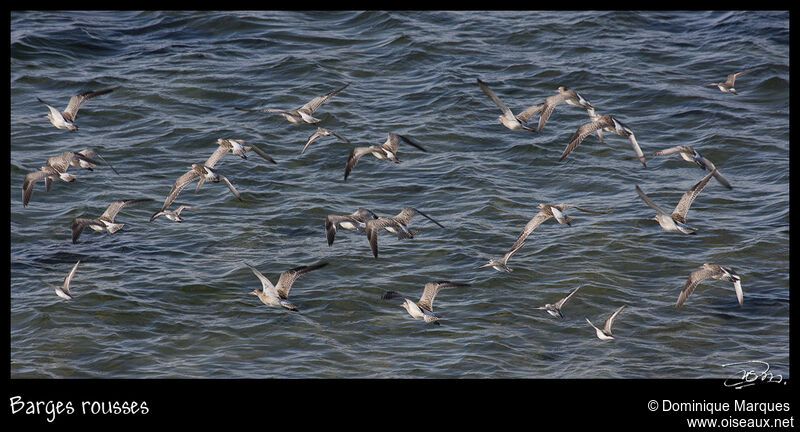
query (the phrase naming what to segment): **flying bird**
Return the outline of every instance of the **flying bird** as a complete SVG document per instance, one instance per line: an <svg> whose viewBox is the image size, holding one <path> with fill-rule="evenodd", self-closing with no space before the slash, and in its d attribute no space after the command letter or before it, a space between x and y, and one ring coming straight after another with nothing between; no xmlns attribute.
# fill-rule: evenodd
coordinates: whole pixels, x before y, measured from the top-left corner
<svg viewBox="0 0 800 432"><path fill-rule="evenodd" d="M72 96L65 110L60 112L50 104L37 97L37 100L47 106L50 112L46 116L55 127L59 129L67 129L73 131L77 130L78 126L74 124L80 106L86 101L91 98L111 92L114 88L94 91L84 91Z"/></svg>
<svg viewBox="0 0 800 432"><path fill-rule="evenodd" d="M153 198L142 198L140 199L119 200L112 203L99 218L92 219L84 218L75 218L72 222L71 226L72 232L72 242L76 243L81 233L87 226L95 231L100 232L107 231L110 235L121 229L125 224L115 223L115 217L121 209L128 205L140 202L149 201L153 201Z"/></svg>
<svg viewBox="0 0 800 432"><path fill-rule="evenodd" d="M602 340L609 340L614 339L612 334L611 329L613 322L616 317L627 305L623 305L606 318L603 329L600 329L593 325L589 319L585 318L588 323L595 329L597 337Z"/></svg>
<svg viewBox="0 0 800 432"><path fill-rule="evenodd" d="M741 285L741 278L734 273L732 269L715 264L705 263L701 268L690 273L686 282L680 293L676 304L676 308L680 308L694 290L698 283L710 277L714 279L733 282L734 288L738 302L742 308L743 304L743 293Z"/></svg>
<svg viewBox="0 0 800 432"><path fill-rule="evenodd" d="M526 125L533 115L542 111L544 104L533 105L517 115L514 115L512 111L506 106L488 86L487 84L478 78L477 82L482 91L491 98L494 103L500 108L503 114L496 119L510 130L524 130L535 132L537 130Z"/></svg>
<svg viewBox="0 0 800 432"><path fill-rule="evenodd" d="M296 279L302 275L316 269L326 266L328 262L322 262L307 266L299 266L283 272L279 277L277 284L273 285L263 274L252 265L245 262L262 284L262 289L255 289L249 293L255 295L267 306L276 307L282 307L294 311L298 310L296 305L287 300L291 288Z"/></svg>
<svg viewBox="0 0 800 432"><path fill-rule="evenodd" d="M696 234L697 229L686 224L686 216L692 203L705 186L716 171L717 170L713 170L686 192L681 199L671 214L664 210L656 204L636 185L636 190L641 199L652 208L657 211L657 215L650 219L657 221L662 228L669 232L679 232L685 234Z"/></svg>
<svg viewBox="0 0 800 432"><path fill-rule="evenodd" d="M161 213L168 208L178 195L188 184L198 179L199 180L195 193L205 181L217 182L222 181L229 189L237 199L241 200L240 194L230 181L225 176L214 170L210 167L198 164L192 164L187 172L176 179L160 210ZM152 218L156 218L155 213Z"/></svg>
<svg viewBox="0 0 800 432"><path fill-rule="evenodd" d="M46 184L46 190L49 191L50 185L53 180L60 180L66 182L71 182L75 180L75 176L69 173L57 171L59 170L49 165L45 165L40 168L40 170L29 173L24 178L22 186L22 198L23 206L26 207L30 201L35 183L44 177Z"/></svg>
<svg viewBox="0 0 800 432"><path fill-rule="evenodd" d="M356 147L352 149L348 157L345 169L344 178L345 181L356 164L361 157L367 154L371 154L381 160L386 159L398 164L402 161L397 157L398 146L401 141L411 145L424 152L428 152L424 148L406 137L393 133L389 133L386 141L378 147L374 145L366 147Z"/></svg>
<svg viewBox="0 0 800 432"><path fill-rule="evenodd" d="M70 292L70 285L72 280L81 261L79 259L67 275L65 277L61 286L50 285L55 289L55 293L60 297L66 300L72 300L73 298Z"/></svg>
<svg viewBox="0 0 800 432"><path fill-rule="evenodd" d="M570 105L583 107L585 109L589 112L590 118L594 112L594 108L592 104L575 91L566 89L564 86L559 86L557 90L556 89L557 94L546 98L542 106L538 124L537 132L540 132L548 119L557 105L563 102L565 102Z"/></svg>
<svg viewBox="0 0 800 432"><path fill-rule="evenodd" d="M406 206L397 216L391 217L386 217L380 216L374 219L367 219L365 223L365 232L375 259L378 257L378 246L377 242L378 236L378 232L382 229L394 234L400 239L413 238L417 231L409 228L408 225L413 216L418 214L426 218L440 227L444 228L441 224L417 209Z"/></svg>
<svg viewBox="0 0 800 432"><path fill-rule="evenodd" d="M554 304L546 304L543 306L535 308L541 310L545 310L551 315L558 318L563 318L563 313L562 315L561 309L566 302L582 287L578 286L569 293Z"/></svg>
<svg viewBox="0 0 800 432"><path fill-rule="evenodd" d="M174 210L166 209L158 212L151 216L150 221L151 222L160 216L164 216L168 219L177 222L181 222L184 220L180 215L181 212L186 209L195 209L196 207L188 205L181 204Z"/></svg>
<svg viewBox="0 0 800 432"><path fill-rule="evenodd" d="M343 142L350 143L348 139L333 131L318 126L316 131L311 135L309 137L305 145L301 151L301 154L303 154L312 142L318 138L324 136L328 136L333 135Z"/></svg>
<svg viewBox="0 0 800 432"><path fill-rule="evenodd" d="M441 317L433 313L433 309L432 305L434 298L441 288L448 287L465 287L470 285L465 283L445 281L426 282L420 301L415 302L394 291L386 291L381 298L385 300L396 298L403 298L403 303L402 305L413 318L423 320L427 323L431 322L435 322Z"/></svg>
<svg viewBox="0 0 800 432"><path fill-rule="evenodd" d="M603 130L616 133L629 139L639 161L646 167L644 156L632 130L615 118L609 115L596 115L595 119L581 125L572 136L569 143L563 152L559 160L560 162L571 152L588 136L598 130Z"/></svg>
<svg viewBox="0 0 800 432"><path fill-rule="evenodd" d="M354 213L347 215L327 215L325 222L326 238L330 247L334 241L337 230L337 226L344 229L356 231L361 233L365 232L366 220L375 219L379 218L376 214L369 210L364 208L358 208Z"/></svg>
<svg viewBox="0 0 800 432"><path fill-rule="evenodd" d="M503 271L509 273L513 271L507 264L512 255L525 245L524 241L514 244L510 250L500 259L491 259L485 264L476 268L480 268L491 267L498 271Z"/></svg>
<svg viewBox="0 0 800 432"><path fill-rule="evenodd" d="M745 70L740 72L739 72L728 75L726 81L714 83L706 84L706 86L714 87L718 87L722 92L728 93L737 94L734 85L736 78L746 73L752 72L752 70Z"/></svg>
<svg viewBox="0 0 800 432"><path fill-rule="evenodd" d="M301 107L296 109L290 110L267 108L254 109L236 108L239 110L250 112L267 112L280 114L292 123L316 123L320 121L320 119L314 118L312 115L320 106L332 97L340 92L350 84L348 83L336 90L321 96L316 97Z"/></svg>
<svg viewBox="0 0 800 432"><path fill-rule="evenodd" d="M276 161L260 148L255 145L245 145L245 141L240 139L223 139L221 138L217 140L218 147L206 161L204 165L213 168L218 161L226 154L230 153L239 156L243 159L247 159L246 153L251 150L269 162L276 164Z"/></svg>
<svg viewBox="0 0 800 432"><path fill-rule="evenodd" d="M587 209L570 204L564 203L552 205L550 204L541 203L537 206L540 210L525 226L507 253L500 259L490 259L488 263L477 268L482 268L491 266L496 270L510 272L513 270L507 266L507 261L515 252L521 248L530 234L540 225L553 217L559 224L566 224L571 226L572 217L565 214L564 211L568 208L574 208L581 211L589 213L601 214L606 212L596 211Z"/></svg>
<svg viewBox="0 0 800 432"><path fill-rule="evenodd" d="M656 152L644 155L647 157L654 156L667 155L677 153L685 160L691 162L704 169L712 172L716 167L710 160L702 156L697 150L690 146L680 145L679 146L669 147ZM721 184L727 188L732 189L731 184L725 179L718 169L714 175L717 180Z"/></svg>

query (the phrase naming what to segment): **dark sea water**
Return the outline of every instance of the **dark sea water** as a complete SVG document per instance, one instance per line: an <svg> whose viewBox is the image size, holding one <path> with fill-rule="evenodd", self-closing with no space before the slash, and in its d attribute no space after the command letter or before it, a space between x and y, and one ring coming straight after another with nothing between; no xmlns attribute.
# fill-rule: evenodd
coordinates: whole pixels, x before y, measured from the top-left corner
<svg viewBox="0 0 800 432"><path fill-rule="evenodd" d="M446 11L48 12L10 13L10 377L15 378L724 378L735 372L729 363L763 361L784 378L789 378L789 13L785 11L599 12L565 11ZM560 163L561 152L588 115L579 107L559 104L540 134L508 130L495 119L501 112L475 83L483 79L516 114L565 86L578 91L602 114L612 114L632 129L645 154L676 145L691 145L715 163L734 187L730 191L712 179L693 204L687 220L700 231L692 236L665 232L651 218L656 213L635 194L635 184L668 210L706 172L676 155L647 158L647 167L625 158L633 154L627 138L606 132L604 144L592 135ZM148 218L158 210L176 178L214 152L217 138L239 138L258 145L277 161L273 166L251 152L247 160L228 154L217 165L242 194L240 202L221 184L189 185L175 202L193 204L182 223ZM347 214L362 206L389 217L407 206L415 207L442 224L443 229L417 215L411 222L416 238L401 241L385 231L379 235L380 255L375 260L364 235L342 230L329 248L323 226L327 214ZM48 193L40 181L27 208L21 204L22 179L52 156L91 147L117 168L71 169L75 183L56 182ZM572 227L547 220L509 262L512 274L476 266L503 255L541 204L562 202L613 213L589 214L571 209ZM324 137L299 154L314 126L291 124L276 114L243 112L235 107L295 108L346 83L350 85L315 112L322 125L350 139L350 144ZM249 292L261 285L244 263L251 262L274 282L283 270L320 261L330 265L297 279L290 294L299 312L267 307ZM412 319L397 300L380 300L387 289L418 299L426 281L449 280L472 284L440 291L433 307L442 317L438 326ZM707 262L732 267L742 278L744 305L739 307L730 282L704 280L680 310L673 307L689 273ZM69 226L75 217L98 217L113 200L152 197L153 201L123 208L117 218L125 227L113 235L86 230L73 245ZM428 151L400 144L400 165L364 156L344 182L345 161L352 147L382 144L390 131L408 136ZM86 103L79 112L76 133L52 127L37 96L61 109L78 90L117 88ZM620 305L627 305L614 324L615 341L598 340L585 318L598 325ZM737 96L704 86L743 69L753 70L736 80ZM580 284L559 320L534 307L554 302ZM54 290L78 259L82 261L72 282L72 302L56 297Z"/></svg>

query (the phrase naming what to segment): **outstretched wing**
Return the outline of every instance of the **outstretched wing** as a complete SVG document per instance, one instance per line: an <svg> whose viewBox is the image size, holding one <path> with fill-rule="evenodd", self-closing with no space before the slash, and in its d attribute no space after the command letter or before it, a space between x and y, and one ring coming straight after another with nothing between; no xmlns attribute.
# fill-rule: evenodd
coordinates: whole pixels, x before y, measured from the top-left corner
<svg viewBox="0 0 800 432"><path fill-rule="evenodd" d="M528 123L530 119L536 114L542 111L545 104L541 103L532 106L528 108L516 116L518 120L523 122Z"/></svg>
<svg viewBox="0 0 800 432"><path fill-rule="evenodd" d="M119 174L115 168L103 157L99 154L95 152L92 148L87 148L82 150L77 153L79 158L84 157L83 160L87 160L84 158L89 158L88 162L93 163L91 164L100 165L96 161L90 160L96 157L103 161L104 164L109 166L118 176Z"/></svg>
<svg viewBox="0 0 800 432"><path fill-rule="evenodd" d="M540 132L543 127L557 105L567 99L567 95L563 94L558 94L546 98L542 110L541 114L539 119L537 132Z"/></svg>
<svg viewBox="0 0 800 432"><path fill-rule="evenodd" d="M685 193L673 211L672 216L678 219L682 222L684 221L690 207L695 199L709 181L716 171L716 169L714 169Z"/></svg>
<svg viewBox="0 0 800 432"><path fill-rule="evenodd" d="M555 304L556 308L560 309L581 287L582 286L579 286L574 289L566 296L560 300L556 303Z"/></svg>
<svg viewBox="0 0 800 432"><path fill-rule="evenodd" d="M217 173L219 177L221 181L222 180L237 199L242 200L238 191L228 179L224 176L218 172Z"/></svg>
<svg viewBox="0 0 800 432"><path fill-rule="evenodd" d="M620 307L607 318L604 325L604 329L607 334L611 334L611 328L614 320L617 316L626 306L627 305L623 305Z"/></svg>
<svg viewBox="0 0 800 432"><path fill-rule="evenodd" d="M597 120L595 120L585 123L578 128L571 138L569 143L563 152L559 160L562 160L571 152L589 135L595 131L606 127L613 126L613 123L608 116L598 116Z"/></svg>
<svg viewBox="0 0 800 432"><path fill-rule="evenodd" d="M488 96L489 96L494 103L500 108L503 113L503 115L510 118L514 118L512 111L504 104L488 86L486 83L477 78L477 82L482 91Z"/></svg>
<svg viewBox="0 0 800 432"><path fill-rule="evenodd" d="M230 144L228 144L224 141L219 141L226 144L219 144L218 147L209 157L204 163L203 165L213 169L216 163L230 151Z"/></svg>
<svg viewBox="0 0 800 432"><path fill-rule="evenodd" d="M73 220L71 225L72 237L72 242L76 244L80 235L86 226L87 226L95 221L92 219L81 218L77 218Z"/></svg>
<svg viewBox="0 0 800 432"><path fill-rule="evenodd" d="M426 283L421 297L417 303L419 306L424 308L433 313L433 309L432 305L434 298L441 288L445 287L460 286L469 286L469 284L446 281L435 281Z"/></svg>
<svg viewBox="0 0 800 432"><path fill-rule="evenodd" d="M305 266L299 266L283 272L280 276L278 281L275 287L279 296L284 299L288 298L289 292L295 280L302 275L309 272L328 265L328 262L322 262L311 265Z"/></svg>
<svg viewBox="0 0 800 432"><path fill-rule="evenodd" d="M340 92L346 88L350 84L348 83L342 87L338 89L324 95L316 97L297 110L300 111L304 111L310 114L314 112L317 108L328 100L332 97Z"/></svg>
<svg viewBox="0 0 800 432"><path fill-rule="evenodd" d="M61 288L65 293L70 294L70 287L71 281L73 278L80 263L80 260L78 260L69 273L66 275Z"/></svg>
<svg viewBox="0 0 800 432"><path fill-rule="evenodd" d="M274 164L278 163L259 147L255 145L251 144L251 145L247 146L247 149L251 149L257 154L264 159Z"/></svg>
<svg viewBox="0 0 800 432"><path fill-rule="evenodd" d="M688 298L694 290L698 283L710 277L715 272L712 270L704 267L690 273L685 284L680 293L676 304L676 308L680 308Z"/></svg>
<svg viewBox="0 0 800 432"><path fill-rule="evenodd" d="M278 297L278 293L274 285L257 269L252 265L246 262L245 263L252 271L257 278L261 281L262 285L262 289L269 295L273 297Z"/></svg>
<svg viewBox="0 0 800 432"><path fill-rule="evenodd" d="M23 202L23 206L27 206L31 198L34 186L36 182L50 174L44 171L38 171L32 172L26 175L23 181L22 189L23 193L22 198Z"/></svg>
<svg viewBox="0 0 800 432"><path fill-rule="evenodd" d="M440 227L443 228L445 227L424 213L414 208L406 206L402 210L394 219L408 226L408 224L414 215L418 214L426 218Z"/></svg>
<svg viewBox="0 0 800 432"><path fill-rule="evenodd" d="M153 198L143 198L139 199L119 200L112 203L105 211L101 216L101 218L107 218L113 222L115 217L120 210L124 207L128 205L140 202L147 201L153 201Z"/></svg>
<svg viewBox="0 0 800 432"><path fill-rule="evenodd" d="M660 207L654 202L640 189L638 185L635 185L636 191L640 198L649 206L655 210L660 214L670 214Z"/></svg>
<svg viewBox="0 0 800 432"><path fill-rule="evenodd" d="M164 203L162 206L161 211L165 210L174 200L185 186L200 177L200 174L194 170L191 170L177 178L172 187L170 192L166 198Z"/></svg>
<svg viewBox="0 0 800 432"><path fill-rule="evenodd" d="M518 236L511 248L511 250L514 250L516 246L521 245L527 238L531 233L534 230L545 221L552 217L544 212L540 211L526 224L522 231Z"/></svg>
<svg viewBox="0 0 800 432"><path fill-rule="evenodd" d="M114 90L113 88L95 91L87 91L81 92L71 97L67 107L62 113L64 118L72 122L75 120L78 111L81 105L87 100L100 95L108 93Z"/></svg>
<svg viewBox="0 0 800 432"><path fill-rule="evenodd" d="M402 232L402 228L398 226L398 222L390 218L379 217L381 218L375 219L367 220L365 224L365 232L372 251L375 258L378 258L378 235L379 231L387 226L394 225L396 228L397 232Z"/></svg>
<svg viewBox="0 0 800 432"><path fill-rule="evenodd" d="M357 147L353 148L349 154L346 165L345 170L344 176L344 180L346 180L352 170L355 166L359 159L364 155L369 153L373 150L373 146L368 147Z"/></svg>

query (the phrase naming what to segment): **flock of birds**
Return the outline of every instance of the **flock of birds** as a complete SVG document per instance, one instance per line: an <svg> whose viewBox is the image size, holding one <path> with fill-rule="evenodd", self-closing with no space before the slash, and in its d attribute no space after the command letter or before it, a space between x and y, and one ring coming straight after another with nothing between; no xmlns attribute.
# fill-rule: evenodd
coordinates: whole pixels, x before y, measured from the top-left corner
<svg viewBox="0 0 800 432"><path fill-rule="evenodd" d="M576 91L559 87L555 94L515 115L483 81L477 79L478 86L503 112L497 119L508 129L540 133L556 107L562 102L585 109L590 119L575 131L559 160L563 160L587 137L595 132L602 143L606 131L628 138L636 155L628 159L636 159L646 168L645 157L676 154L710 172L683 195L671 213L656 205L636 184L635 189L640 198L657 213L653 218L666 232L695 234L697 230L686 223L686 215L691 205L712 177L725 187L732 188L713 163L690 146L676 146L647 154L643 153L632 130L614 116L597 114L593 105ZM169 208L186 185L197 181L195 192L206 182L223 182L237 199L242 200L238 189L214 166L228 153L247 159L250 150L268 162L275 164L275 160L257 146L238 139L219 138L216 149L204 163L192 163L187 172L177 178L159 210L150 217L151 222L162 216L172 221L182 222L182 210L197 208L186 204L178 204L174 210ZM418 209L406 206L394 217L383 217L363 207L348 215L328 215L325 220L325 229L328 245L332 246L338 228L365 234L374 257L378 257L378 233L385 230L401 239L413 238L419 232L408 225L416 214L443 228L441 224ZM66 172L71 166L91 170L98 165L107 165L116 173L114 167L90 147L78 152L66 151L57 156L50 157L40 169L25 175L22 188L23 206L29 206L34 186L41 179L45 179L45 190L49 191L53 181L72 182L76 177ZM491 267L497 271L511 272L508 262L512 255L525 245L528 237L538 226L550 219L569 226L573 218L564 213L569 207L587 213L602 214L610 212L587 209L566 203L550 204L540 203L538 212L525 226L509 250L500 258L492 259L477 268ZM293 283L303 274L327 266L326 262L300 266L282 272L275 285L252 264L245 262L263 286L252 291L265 305L297 311L298 307L287 299ZM470 286L466 283L448 281L434 281L426 284L417 302L395 291L386 291L381 298L385 300L403 298L402 305L413 318L437 324L440 316L433 313L433 300L441 288ZM72 242L76 243L83 230L88 227L95 231L113 234L125 225L114 220L125 206L154 200L148 197L115 201L98 218L76 218L71 222ZM690 273L680 293L675 306L680 309L700 281L710 278L732 282L739 305L743 306L741 279L731 268L705 262L702 267ZM350 151L345 166L344 177L346 181L361 156L371 154L379 159L399 163L398 148L402 142L425 152L424 148L407 137L389 132L386 142L378 146L355 147ZM89 99L112 92L114 88L80 92L72 97L63 112L38 98L49 110L47 117L56 128L77 131L75 121L79 108ZM292 123L317 125L321 120L313 116L317 108L350 85L346 84L340 88L315 98L297 109L236 108L243 111L277 113ZM607 317L602 330L586 319L601 340L615 339L611 331L613 321L627 305L623 304ZM536 308L563 319L562 307L582 287L578 286L558 301ZM70 285L80 263L79 259L64 279L61 286L54 286L56 295L71 301ZM301 154L317 139L332 135L346 143L351 142L336 132L317 126L316 131L307 139ZM722 92L736 94L735 79L749 70L728 75L726 81L706 85L718 87ZM529 121L538 114L538 125L534 128Z"/></svg>

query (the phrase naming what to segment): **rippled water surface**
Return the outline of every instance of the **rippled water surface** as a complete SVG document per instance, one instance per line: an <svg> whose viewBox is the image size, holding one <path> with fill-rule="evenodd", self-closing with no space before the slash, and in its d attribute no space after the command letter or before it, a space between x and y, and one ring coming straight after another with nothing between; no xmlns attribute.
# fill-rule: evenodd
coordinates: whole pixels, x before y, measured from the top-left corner
<svg viewBox="0 0 800 432"><path fill-rule="evenodd" d="M722 364L759 359L787 378L789 363L789 12L369 11L281 12L84 12L12 12L10 34L10 371L12 377L185 378L717 378L731 375ZM700 231L693 236L664 232L651 218L655 213L634 192L637 185L668 210L705 172L675 155L648 158L646 167L625 157L634 154L627 139L607 131L604 144L591 135L563 161L558 160L570 137L588 117L582 108L560 104L539 134L507 129L496 120L500 111L475 83L482 78L515 113L554 94L558 85L578 90L602 114L612 114L632 129L645 154L676 145L692 145L715 164L734 186L730 191L712 179L691 207L687 220ZM239 202L222 183L186 187L175 202L192 204L182 223L148 217L158 210L175 179L215 151L217 138L239 138L258 145L278 162L272 165L251 152L246 160L228 154L216 165L242 194ZM327 214L347 214L362 206L389 217L406 206L415 207L442 224L443 229L417 215L410 225L420 233L404 241L384 231L379 237L380 256L374 259L364 234L340 230L332 247L326 243L323 222ZM40 181L27 208L21 204L22 179L53 155L92 147L116 168L72 169L76 182L56 182L48 193ZM613 213L592 215L571 209L572 226L545 221L510 260L511 274L476 267L505 253L540 204L563 202ZM261 285L244 263L252 263L274 282L283 270L320 261L330 265L298 278L290 294L299 312L267 307L248 292ZM350 85L315 112L322 126L349 138L350 144L326 137L299 153L315 126L291 124L276 114L238 111L236 107L295 108L346 83ZM418 299L426 281L464 281L471 286L444 288L434 300L441 326L412 319L397 300L380 300L387 289ZM706 262L730 266L741 276L745 303L740 309L729 281L704 280L679 311L673 306L689 273ZM148 197L155 200L124 208L116 218L125 227L113 235L86 230L73 245L69 226L75 217L98 217L113 200ZM390 131L408 136L428 152L401 143L399 165L365 155L344 182L344 165L352 147L381 144ZM62 109L75 92L110 87L116 90L88 101L79 112L76 133L53 128L38 97ZM615 341L600 341L584 318L598 325L620 305L627 305L614 324ZM737 96L704 85L746 68L753 71L736 80ZM559 320L534 307L554 302L580 284ZM78 259L82 261L72 282L72 302L56 297L54 290Z"/></svg>

